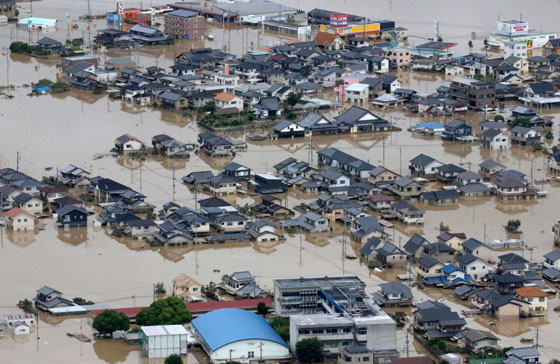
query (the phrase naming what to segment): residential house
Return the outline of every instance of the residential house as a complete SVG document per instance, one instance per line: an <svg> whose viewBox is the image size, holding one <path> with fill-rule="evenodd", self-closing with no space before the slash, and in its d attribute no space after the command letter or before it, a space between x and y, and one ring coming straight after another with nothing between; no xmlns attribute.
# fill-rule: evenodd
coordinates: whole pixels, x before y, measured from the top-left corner
<svg viewBox="0 0 560 364"><path fill-rule="evenodd" d="M558 250L554 250L542 256L545 258L543 264L545 267L560 270L560 251Z"/></svg>
<svg viewBox="0 0 560 364"><path fill-rule="evenodd" d="M340 132L344 133L348 132L352 134L359 133L381 131L389 130L391 126L388 121L374 114L369 110L356 106L352 106L336 118L336 123Z"/></svg>
<svg viewBox="0 0 560 364"><path fill-rule="evenodd" d="M495 259L495 252L491 248L474 238L470 238L462 243L463 253L464 255L470 254L475 256L485 261L489 261Z"/></svg>
<svg viewBox="0 0 560 364"><path fill-rule="evenodd" d="M15 232L31 231L35 229L39 222L37 218L32 215L19 207L15 207L5 212L5 220L7 228Z"/></svg>
<svg viewBox="0 0 560 364"><path fill-rule="evenodd" d="M248 224L248 233L252 236L255 241L260 243L267 242L277 242L283 238L283 236L276 233L276 228L270 223L266 221L262 220L257 220ZM284 214L281 216L287 216L290 214ZM272 216L278 216L277 214ZM274 206L279 206L278 204Z"/></svg>
<svg viewBox="0 0 560 364"><path fill-rule="evenodd" d="M436 301L427 301L416 304L417 309L413 314L415 328L425 333L428 338L451 338L464 330L466 325L466 321L444 304Z"/></svg>
<svg viewBox="0 0 560 364"><path fill-rule="evenodd" d="M242 98L234 94L222 92L217 94L214 98L216 105L218 109L234 109L239 112L242 112L244 107Z"/></svg>
<svg viewBox="0 0 560 364"><path fill-rule="evenodd" d="M298 229L309 232L314 233L328 232L332 230L329 225L329 220L322 216L310 211L301 216L297 218L288 220L280 221L280 226L285 229L287 228Z"/></svg>
<svg viewBox="0 0 560 364"><path fill-rule="evenodd" d="M446 264L450 264L454 263L455 259L455 254L456 250L449 246L441 242L437 241L437 242L425 244L422 248L423 250L422 256L423 255L429 256L435 259L442 263Z"/></svg>
<svg viewBox="0 0 560 364"><path fill-rule="evenodd" d="M40 196L45 202L50 203L54 202L57 199L64 197L66 193L66 190L62 188L49 186L43 186L38 188L39 192L40 192Z"/></svg>
<svg viewBox="0 0 560 364"><path fill-rule="evenodd" d="M383 244L380 238L375 237L371 237L371 238L367 240L365 244L360 248L360 256L364 258L368 264L369 267L373 263L377 263L377 253L376 249Z"/></svg>
<svg viewBox="0 0 560 364"><path fill-rule="evenodd" d="M487 311L489 308L492 301L496 299L499 299L503 296L498 292L489 288L483 288L485 289L480 289L476 291L471 295L470 302L472 307L479 309L482 311Z"/></svg>
<svg viewBox="0 0 560 364"><path fill-rule="evenodd" d="M350 186L350 178L347 176L339 172L329 168L325 168L325 170L319 174L319 177L324 184L328 187L345 187Z"/></svg>
<svg viewBox="0 0 560 364"><path fill-rule="evenodd" d="M13 207L19 207L24 210L30 214L35 215L39 215L43 213L43 209L44 205L43 201L38 197L37 197L24 192L17 195L14 199L12 203Z"/></svg>
<svg viewBox="0 0 560 364"><path fill-rule="evenodd" d="M519 125L517 125L512 128L510 132L511 144L516 145L526 146L530 146L541 142L541 128L537 127L526 127Z"/></svg>
<svg viewBox="0 0 560 364"><path fill-rule="evenodd" d="M394 307L411 306L413 297L411 290L404 284L400 282L388 282L380 284L380 291L373 293L373 297L375 301L379 306L384 307Z"/></svg>
<svg viewBox="0 0 560 364"><path fill-rule="evenodd" d="M503 295L499 297L492 299L489 304L488 309L488 314L499 319L504 319L523 318L528 317L529 308L530 306L528 302L519 298L513 296L507 295Z"/></svg>
<svg viewBox="0 0 560 364"><path fill-rule="evenodd" d="M455 189L450 190L443 190L437 191L423 192L420 196L420 201L426 204L435 206L445 204L453 204L458 202L459 198L459 192Z"/></svg>
<svg viewBox="0 0 560 364"><path fill-rule="evenodd" d="M280 117L282 112L282 105L277 97L262 97L257 104L253 105L254 113L257 118L262 118L264 119L274 117Z"/></svg>
<svg viewBox="0 0 560 364"><path fill-rule="evenodd" d="M319 31L316 35L314 40L317 45L324 50L338 51L345 48L345 43L343 39L338 34L334 33L329 33Z"/></svg>
<svg viewBox="0 0 560 364"><path fill-rule="evenodd" d="M463 250L462 245L463 243L466 239L466 235L463 233L456 233L444 232L437 236L438 241L442 242L456 250L462 252Z"/></svg>
<svg viewBox="0 0 560 364"><path fill-rule="evenodd" d="M225 213L227 214L219 215L216 219L215 224L217 229L224 232L243 231L247 228L248 219L247 218L237 213Z"/></svg>
<svg viewBox="0 0 560 364"><path fill-rule="evenodd" d="M199 134L198 140L201 145L201 149L207 154L211 156L228 155L232 155L234 147L232 142L222 137L209 132Z"/></svg>
<svg viewBox="0 0 560 364"><path fill-rule="evenodd" d="M402 177L395 181L391 185L391 191L395 194L402 200L418 198L421 194L423 190L423 186L417 182L407 177Z"/></svg>
<svg viewBox="0 0 560 364"><path fill-rule="evenodd" d="M507 364L511 363L540 364L539 358L540 356L538 348L539 347L533 346L529 347L514 348L506 352L506 356L509 361ZM557 39L550 39L549 42L550 43Z"/></svg>
<svg viewBox="0 0 560 364"><path fill-rule="evenodd" d="M510 145L510 131L504 131L496 129L489 129L485 131L480 135L481 143L482 147L487 149L494 150L502 150L509 149Z"/></svg>
<svg viewBox="0 0 560 364"><path fill-rule="evenodd" d="M125 234L130 235L133 239L144 240L151 240L156 232L156 224L154 221L147 219L139 219L135 220L129 221L125 224L124 230L123 228Z"/></svg>
<svg viewBox="0 0 560 364"><path fill-rule="evenodd" d="M319 165L327 165L340 170L358 180L364 180L371 176L369 172L375 168L375 166L339 150L331 147L318 152L318 161Z"/></svg>
<svg viewBox="0 0 560 364"><path fill-rule="evenodd" d="M485 350L489 347L496 348L500 339L494 335L490 332L486 331L472 329L468 328L460 336L458 341L458 345L471 351L477 353Z"/></svg>
<svg viewBox="0 0 560 364"><path fill-rule="evenodd" d="M464 171L464 172L457 174L455 180L455 184L458 186L463 186L471 184L480 183L484 182L483 181L483 177L476 173L471 171Z"/></svg>
<svg viewBox="0 0 560 364"><path fill-rule="evenodd" d="M305 136L305 128L298 123L288 120L284 120L277 124L273 126L273 130L277 137L282 138L286 138L301 137Z"/></svg>
<svg viewBox="0 0 560 364"><path fill-rule="evenodd" d="M222 275L222 283L218 286L223 289L227 292L235 296L241 297L254 298L265 292L258 286L254 277L249 271L243 271L239 272L235 272L229 275Z"/></svg>
<svg viewBox="0 0 560 364"><path fill-rule="evenodd" d="M377 218L373 216L367 216L363 217L359 217L352 222L352 237L357 241L361 243L366 243L370 238L374 237L381 238L383 235L383 229L382 225L378 222Z"/></svg>
<svg viewBox="0 0 560 364"><path fill-rule="evenodd" d="M547 157L547 164L549 172L557 174L560 173L560 150L556 152L551 154Z"/></svg>
<svg viewBox="0 0 560 364"><path fill-rule="evenodd" d="M510 273L519 276L523 276L529 268L529 261L522 257L514 253L508 253L498 257L499 261L498 267L501 272L506 273Z"/></svg>
<svg viewBox="0 0 560 364"><path fill-rule="evenodd" d="M529 302L529 316L541 316L545 315L548 310L548 294L539 288L531 286L527 286L523 287L514 289L516 296L525 301Z"/></svg>
<svg viewBox="0 0 560 364"><path fill-rule="evenodd" d="M207 186L210 191L216 195L225 195L234 194L237 192L237 188L238 184L236 180L230 177L222 175L218 175L210 179L210 180Z"/></svg>
<svg viewBox="0 0 560 364"><path fill-rule="evenodd" d="M248 181L248 188L250 191L254 191L261 194L273 194L286 193L288 189L288 185L284 181L282 178L268 174L254 174L253 179Z"/></svg>
<svg viewBox="0 0 560 364"><path fill-rule="evenodd" d="M413 258L420 258L423 252L423 247L431 243L427 240L418 234L414 234L405 244L403 248L408 255Z"/></svg>
<svg viewBox="0 0 560 364"><path fill-rule="evenodd" d="M412 174L420 177L427 178L434 176L437 172L437 168L442 166L443 164L435 159L424 154L420 154L414 158L410 160L410 164L409 168Z"/></svg>
<svg viewBox="0 0 560 364"><path fill-rule="evenodd" d="M495 284L494 288L499 292L505 294L513 294L516 289L522 287L524 283L524 279L522 277L509 273L505 273L503 274L499 274L494 277Z"/></svg>
<svg viewBox="0 0 560 364"><path fill-rule="evenodd" d="M417 264L416 270L419 276L423 278L442 276L442 271L444 264L429 256L423 256L422 258L418 259Z"/></svg>
<svg viewBox="0 0 560 364"><path fill-rule="evenodd" d="M481 280L484 277L490 272L490 267L488 263L482 259L473 255L469 253L465 253L458 257L457 260L459 267L469 274L475 281Z"/></svg>
<svg viewBox="0 0 560 364"><path fill-rule="evenodd" d="M226 176L237 179L249 179L251 174L251 169L238 163L234 162L232 162L225 167L223 172Z"/></svg>
<svg viewBox="0 0 560 364"><path fill-rule="evenodd" d="M383 184L390 183L397 180L402 176L382 166L378 166L369 172L370 176L367 181L374 184Z"/></svg>
<svg viewBox="0 0 560 364"><path fill-rule="evenodd" d="M342 346L338 348L338 364L373 364L375 360L375 356L373 351L364 346L359 346L356 345L352 346Z"/></svg>
<svg viewBox="0 0 560 364"><path fill-rule="evenodd" d="M410 50L406 49L393 48L386 51L386 58L390 60L390 61L398 70L410 67L411 59L411 54Z"/></svg>
<svg viewBox="0 0 560 364"><path fill-rule="evenodd" d="M177 275L177 277L173 279L172 284L171 292L172 296L179 297L185 301L189 302L202 300L202 286L199 282L192 278L184 274Z"/></svg>
<svg viewBox="0 0 560 364"><path fill-rule="evenodd" d="M464 138L472 135L472 126L468 125L466 121L462 119L455 119L445 125L445 129L442 134L442 139L447 140L451 140L455 141L464 139Z"/></svg>
<svg viewBox="0 0 560 364"><path fill-rule="evenodd" d="M355 83L345 88L345 98L346 102L356 103L361 104L367 104L369 97L369 85L359 83Z"/></svg>
<svg viewBox="0 0 560 364"><path fill-rule="evenodd" d="M398 202L400 203L395 203L391 205L390 213L397 217L398 220L405 224L417 225L418 224L424 224L424 213L417 208L411 205L406 202Z"/></svg>
<svg viewBox="0 0 560 364"><path fill-rule="evenodd" d="M488 178L496 173L505 171L507 168L503 165L494 161L490 160L487 160L479 164L480 170L479 169L479 174L485 178Z"/></svg>
<svg viewBox="0 0 560 364"><path fill-rule="evenodd" d="M391 243L387 242L381 247L376 250L378 259L383 264L388 267L395 267L393 266L400 267L406 265L407 260L407 256L405 252Z"/></svg>
<svg viewBox="0 0 560 364"><path fill-rule="evenodd" d="M314 112L310 112L301 120L297 124L305 129L305 135L325 135L334 134L338 133L338 129L336 124L331 121L321 114Z"/></svg>
<svg viewBox="0 0 560 364"><path fill-rule="evenodd" d="M390 209L391 205L391 204L394 200L394 198L390 196L382 194L374 194L370 196L370 204L373 209L377 210L381 210Z"/></svg>
<svg viewBox="0 0 560 364"><path fill-rule="evenodd" d="M441 181L441 182L449 184L455 182L457 175L466 171L465 169L454 164L446 164L436 168L436 172L435 176L437 180Z"/></svg>
<svg viewBox="0 0 560 364"><path fill-rule="evenodd" d="M115 139L115 149L120 153L138 152L146 148L143 142L137 138L129 134L125 134Z"/></svg>
<svg viewBox="0 0 560 364"><path fill-rule="evenodd" d="M83 208L78 206L72 205L66 205L56 211L57 217L57 223L58 227L66 228L75 227L83 227L87 226L87 220L88 212Z"/></svg>

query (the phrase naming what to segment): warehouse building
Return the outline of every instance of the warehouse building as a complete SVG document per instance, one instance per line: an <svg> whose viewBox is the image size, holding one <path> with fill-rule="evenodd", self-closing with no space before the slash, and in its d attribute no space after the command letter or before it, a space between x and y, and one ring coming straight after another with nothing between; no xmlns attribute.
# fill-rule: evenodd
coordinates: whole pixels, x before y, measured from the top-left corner
<svg viewBox="0 0 560 364"><path fill-rule="evenodd" d="M224 309L207 313L195 319L191 323L193 334L214 363L224 363L228 361L237 361L242 363L263 362L277 362L285 360L290 357L289 347L263 317L247 311L235 309Z"/></svg>
<svg viewBox="0 0 560 364"><path fill-rule="evenodd" d="M181 325L163 325L159 326L142 326L139 333L140 344L143 355L149 358L165 358L172 354L186 355L188 342L186 329Z"/></svg>

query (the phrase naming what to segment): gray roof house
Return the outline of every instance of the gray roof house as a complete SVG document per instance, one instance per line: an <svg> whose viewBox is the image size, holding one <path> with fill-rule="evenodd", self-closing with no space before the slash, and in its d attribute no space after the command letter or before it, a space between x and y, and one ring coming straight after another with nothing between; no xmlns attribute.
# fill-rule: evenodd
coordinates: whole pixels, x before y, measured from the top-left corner
<svg viewBox="0 0 560 364"><path fill-rule="evenodd" d="M406 306L412 305L413 296L410 289L404 284L400 282L389 282L380 284L380 290L372 295L374 300L379 306L385 307Z"/></svg>

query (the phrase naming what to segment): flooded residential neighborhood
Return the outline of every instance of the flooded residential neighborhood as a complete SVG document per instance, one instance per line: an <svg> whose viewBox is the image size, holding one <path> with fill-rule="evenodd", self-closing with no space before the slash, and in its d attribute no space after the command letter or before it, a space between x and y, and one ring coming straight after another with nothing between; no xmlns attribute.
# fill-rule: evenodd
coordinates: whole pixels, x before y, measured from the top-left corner
<svg viewBox="0 0 560 364"><path fill-rule="evenodd" d="M557 363L560 314L560 112L560 30L553 14L560 12L559 2L547 1L534 7L524 2L472 2L458 7L439 0L422 2L346 0L332 4L313 0L226 0L166 2L71 1L49 0L26 2L0 0L0 267L0 363L324 363Z"/></svg>

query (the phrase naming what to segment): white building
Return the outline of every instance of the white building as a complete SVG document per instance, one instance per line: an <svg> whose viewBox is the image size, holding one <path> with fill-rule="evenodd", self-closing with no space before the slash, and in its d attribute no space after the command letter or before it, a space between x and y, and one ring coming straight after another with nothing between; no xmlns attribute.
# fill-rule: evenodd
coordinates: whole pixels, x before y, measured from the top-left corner
<svg viewBox="0 0 560 364"><path fill-rule="evenodd" d="M18 26L28 28L32 30L43 30L56 27L57 19L40 18L30 17L29 18L25 18L18 21Z"/></svg>
<svg viewBox="0 0 560 364"><path fill-rule="evenodd" d="M26 323L19 321L13 324L12 328L14 335L26 335L30 333L30 328Z"/></svg>
<svg viewBox="0 0 560 364"><path fill-rule="evenodd" d="M165 358L172 354L187 354L187 330L181 325L163 325L161 326L142 326L140 332L140 341L143 355L152 358Z"/></svg>
<svg viewBox="0 0 560 364"><path fill-rule="evenodd" d="M366 84L355 83L348 86L345 90L345 96L346 102L350 102L364 104L368 102L369 98L369 86Z"/></svg>
<svg viewBox="0 0 560 364"><path fill-rule="evenodd" d="M35 315L33 314L16 314L12 315L6 315L4 316L4 320L6 323L8 327L13 327L15 323L20 322L24 323L25 324L30 327L34 325L35 323Z"/></svg>
<svg viewBox="0 0 560 364"><path fill-rule="evenodd" d="M207 313L195 319L191 323L195 338L209 356L213 363L223 363L229 361L238 361L244 363L248 363L252 361L281 361L290 357L289 347L263 317L247 311L236 309L222 309Z"/></svg>
<svg viewBox="0 0 560 364"><path fill-rule="evenodd" d="M519 41L508 41L504 43L504 57L507 58L511 56L522 58L527 58L527 43Z"/></svg>

